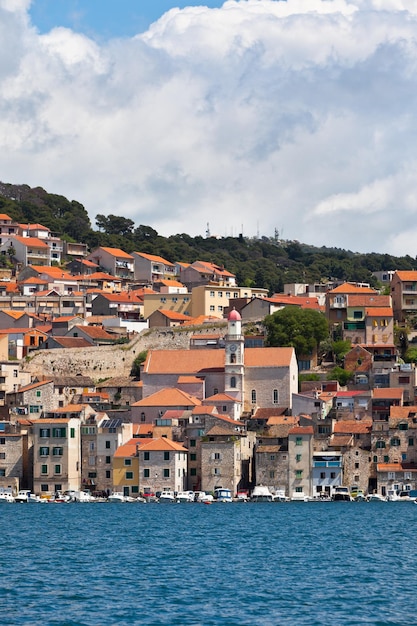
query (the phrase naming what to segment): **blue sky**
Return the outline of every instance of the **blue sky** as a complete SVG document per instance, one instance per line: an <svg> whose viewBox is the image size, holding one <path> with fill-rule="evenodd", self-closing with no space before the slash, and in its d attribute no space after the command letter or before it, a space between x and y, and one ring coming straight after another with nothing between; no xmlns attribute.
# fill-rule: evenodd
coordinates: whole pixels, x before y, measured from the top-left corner
<svg viewBox="0 0 417 626"><path fill-rule="evenodd" d="M147 30L149 25L170 9L175 7L182 8L189 6L205 6L213 8L222 6L224 0L210 0L198 2L188 2L168 0L32 0L30 14L33 22L42 34L57 26L64 26L94 37L104 38L132 36Z"/></svg>
<svg viewBox="0 0 417 626"><path fill-rule="evenodd" d="M204 236L208 222L212 235L274 236L276 228L284 238L354 250L417 255L417 3L409 0L231 0L190 4L173 2L160 0L0 0L0 181L40 187L84 204L94 228L96 214L120 214L165 236L176 233Z"/></svg>

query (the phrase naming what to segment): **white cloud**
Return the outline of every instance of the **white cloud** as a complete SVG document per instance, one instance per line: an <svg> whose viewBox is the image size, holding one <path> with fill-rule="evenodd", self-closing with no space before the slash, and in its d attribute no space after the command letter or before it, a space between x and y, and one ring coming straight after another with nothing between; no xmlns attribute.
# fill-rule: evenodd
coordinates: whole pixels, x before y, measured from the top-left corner
<svg viewBox="0 0 417 626"><path fill-rule="evenodd" d="M164 235L180 232L204 234L206 223L218 234L256 233L273 235L275 226L287 237L319 245L415 254L415 236L409 232L417 214L416 172L417 98L417 5L400 0L290 0L283 2L268 0L231 1L214 10L198 7L171 10L149 29L133 38L99 43L69 29L59 28L40 36L28 21L28 2L0 0L0 168L2 181L38 185L84 203L94 223L96 213L113 213L131 217L138 224L148 224Z"/></svg>

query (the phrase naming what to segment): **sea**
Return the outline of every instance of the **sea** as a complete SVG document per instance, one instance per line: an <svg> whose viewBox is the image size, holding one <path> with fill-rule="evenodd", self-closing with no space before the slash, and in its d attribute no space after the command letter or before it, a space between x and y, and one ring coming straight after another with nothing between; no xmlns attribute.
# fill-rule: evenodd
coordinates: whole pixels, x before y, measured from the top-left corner
<svg viewBox="0 0 417 626"><path fill-rule="evenodd" d="M197 626L354 625L401 626L417 624L417 551L416 532L417 506L412 502L353 503L345 502L290 503L141 504L133 503L1 504L0 621L1 625L84 626L98 625Z"/></svg>

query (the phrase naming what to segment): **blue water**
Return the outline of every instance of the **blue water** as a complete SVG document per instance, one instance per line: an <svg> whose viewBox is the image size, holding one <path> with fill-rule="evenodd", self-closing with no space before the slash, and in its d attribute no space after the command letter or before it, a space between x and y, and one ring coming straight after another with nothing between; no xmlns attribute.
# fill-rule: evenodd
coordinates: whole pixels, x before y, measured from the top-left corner
<svg viewBox="0 0 417 626"><path fill-rule="evenodd" d="M279 625L417 625L417 597L416 578L417 550L415 536L417 506L412 503L330 503L171 505L149 504L39 504L29 505L5 504L1 506L0 619L2 625L40 625L73 626L142 624L147 626L178 625L274 626Z"/></svg>

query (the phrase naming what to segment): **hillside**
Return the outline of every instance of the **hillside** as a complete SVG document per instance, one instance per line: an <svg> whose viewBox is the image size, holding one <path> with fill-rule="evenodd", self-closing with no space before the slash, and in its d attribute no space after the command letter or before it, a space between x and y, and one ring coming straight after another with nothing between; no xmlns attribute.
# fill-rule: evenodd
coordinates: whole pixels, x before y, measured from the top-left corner
<svg viewBox="0 0 417 626"><path fill-rule="evenodd" d="M372 272L393 269L409 270L417 268L417 260L409 256L395 257L387 254L361 253L330 247L319 248L295 241L281 240L277 232L272 236L263 236L259 238L231 237L223 238L190 236L185 233L174 234L166 238L161 236L149 225L137 225L130 219L114 215L96 215L97 231L93 229L87 212L82 204L59 195L49 193L40 187L32 188L26 185L14 185L0 182L0 212L8 214L12 219L21 223L40 223L65 240L86 242L91 249L101 246L118 247L128 252L139 251L159 255L170 261L192 262L198 259L222 265L235 274L240 285L266 288L271 292L282 292L284 283L299 282L326 282L333 279L366 282L376 285Z"/></svg>

